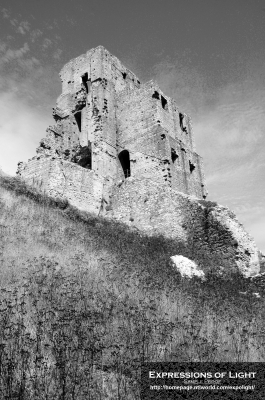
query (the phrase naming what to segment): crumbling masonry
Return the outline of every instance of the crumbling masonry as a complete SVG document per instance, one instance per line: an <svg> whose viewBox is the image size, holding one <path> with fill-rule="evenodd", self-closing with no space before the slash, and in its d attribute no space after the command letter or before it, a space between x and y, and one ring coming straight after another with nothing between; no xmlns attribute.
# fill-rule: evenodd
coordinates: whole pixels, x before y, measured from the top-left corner
<svg viewBox="0 0 265 400"><path fill-rule="evenodd" d="M61 71L62 91L53 110L55 125L48 128L46 138L42 139L36 155L27 163L19 163L18 174L30 184L38 187L53 197L66 199L77 208L121 221L134 226L149 234L159 233L169 237L184 240L193 250L194 258L199 263L210 265L218 260L217 268L236 268L246 275L255 274L259 271L258 251L253 241L245 232L232 213L221 207L215 206L209 208L209 203L204 200L206 196L202 160L195 150L191 120L177 105L175 101L166 96L153 80L144 84L114 56L100 45L65 65Z"/></svg>

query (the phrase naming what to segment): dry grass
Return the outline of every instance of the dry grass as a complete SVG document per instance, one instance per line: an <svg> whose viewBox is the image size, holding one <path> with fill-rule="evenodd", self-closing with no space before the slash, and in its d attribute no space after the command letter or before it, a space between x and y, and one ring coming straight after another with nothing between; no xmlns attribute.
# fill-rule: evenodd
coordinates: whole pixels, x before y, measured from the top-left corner
<svg viewBox="0 0 265 400"><path fill-rule="evenodd" d="M209 276L206 282L181 280L169 264L169 257L174 254L190 255L184 245L161 237L149 238L120 224L79 212L67 204L46 198L13 178L2 176L0 180L0 259L1 263L0 330L0 385L7 399L84 399L100 399L104 392L105 399L139 399L139 367L143 361L265 361L264 346L264 299L238 293L245 285L236 277L234 282L224 282ZM11 364L15 366L9 375L4 372Z"/></svg>

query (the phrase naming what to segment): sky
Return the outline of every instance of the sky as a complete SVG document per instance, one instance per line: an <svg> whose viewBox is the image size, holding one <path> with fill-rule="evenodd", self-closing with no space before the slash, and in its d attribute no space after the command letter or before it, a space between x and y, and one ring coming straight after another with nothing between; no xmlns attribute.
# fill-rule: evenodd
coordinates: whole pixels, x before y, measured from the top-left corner
<svg viewBox="0 0 265 400"><path fill-rule="evenodd" d="M58 73L65 63L90 49L101 45L120 59L122 63L136 74L142 82L152 79L156 80L165 94L175 99L179 107L192 118L196 150L204 159L206 182L209 193L208 198L232 209L247 230L254 238L260 250L265 253L265 30L265 0L139 0L29 0L25 1L1 0L0 7L0 166L4 172L14 175L19 161L26 161L33 156L41 138L45 137L46 128L53 123L51 114L57 98L61 92L61 85Z"/></svg>

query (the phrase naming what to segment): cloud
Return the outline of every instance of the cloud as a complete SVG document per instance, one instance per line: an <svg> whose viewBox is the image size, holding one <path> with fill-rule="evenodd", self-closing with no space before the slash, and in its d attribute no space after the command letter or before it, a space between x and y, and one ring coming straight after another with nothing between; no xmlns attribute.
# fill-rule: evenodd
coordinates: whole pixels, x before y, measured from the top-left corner
<svg viewBox="0 0 265 400"><path fill-rule="evenodd" d="M32 42L35 42L39 37L43 35L43 31L42 31L39 29L34 29L36 30L32 30L30 33L30 38Z"/></svg>
<svg viewBox="0 0 265 400"><path fill-rule="evenodd" d="M29 52L29 47L27 43L25 43L20 49L14 50L10 49L6 49L7 46L3 47L1 61L0 60L0 65L4 63L5 63L16 60L22 58L25 54Z"/></svg>
<svg viewBox="0 0 265 400"><path fill-rule="evenodd" d="M55 28L59 28L59 22L58 20L54 18L52 22L50 21L51 22L46 22L45 25L48 30L53 30Z"/></svg>
<svg viewBox="0 0 265 400"><path fill-rule="evenodd" d="M29 21L23 18L22 14L17 14L14 18L11 12L6 7L0 11L2 11L3 18L6 22L6 33L11 32L12 35L8 34L4 36L4 40L0 41L0 52L2 52L0 62L0 66L16 59L17 63L12 64L11 68L15 69L18 64L25 65L24 66L28 65L31 67L35 65L37 59L42 60L43 63L55 65L60 58L63 51L59 47L58 43L61 41L61 37L58 33L59 25L57 20L53 19L48 22L45 19L41 20L40 24L37 28L33 29ZM25 42L24 46L18 49L10 48L15 43L21 43L21 35L25 37ZM34 55L34 57L29 56L21 62L17 61L22 59L24 54L31 51ZM30 15L31 19L35 19L33 15ZM54 32L50 32L52 28Z"/></svg>
<svg viewBox="0 0 265 400"><path fill-rule="evenodd" d="M6 43L2 42L0 42L0 53L4 53L6 51L7 45Z"/></svg>
<svg viewBox="0 0 265 400"><path fill-rule="evenodd" d="M0 132L0 163L4 171L11 174L15 174L18 161L25 161L35 155L35 150L41 138L45 136L46 128L53 123L51 112L51 108L60 92L60 82L56 71L50 66L45 66L36 58L30 55L30 48L26 42L20 49L12 49L8 47L6 43L0 42L1 57L0 68L0 107L1 111Z"/></svg>
<svg viewBox="0 0 265 400"><path fill-rule="evenodd" d="M5 19L9 19L10 17L10 11L8 9L4 8L1 10L1 11L3 15L4 20Z"/></svg>
<svg viewBox="0 0 265 400"><path fill-rule="evenodd" d="M50 39L46 38L43 40L42 47L44 50L45 50L50 47L53 43Z"/></svg>
<svg viewBox="0 0 265 400"><path fill-rule="evenodd" d="M54 59L59 60L60 59L63 52L62 49L58 49L54 52L53 57Z"/></svg>
<svg viewBox="0 0 265 400"><path fill-rule="evenodd" d="M0 82L0 87L6 86L9 81L4 78L11 75L12 71L16 71L16 75L23 75L23 80L25 80L28 75L31 74L32 70L36 68L36 66L41 66L40 62L37 58L30 56L30 49L28 43L26 43L19 49L12 49L8 47L7 43L0 42L0 57L1 55L0 64L0 71L1 75Z"/></svg>
<svg viewBox="0 0 265 400"><path fill-rule="evenodd" d="M25 20L20 21L19 22L17 18L12 18L11 20L11 15L10 10L4 8L0 11L2 11L3 18L9 20L10 24L15 28L16 28L16 32L21 34L24 35L29 31L30 31L30 24L29 22Z"/></svg>
<svg viewBox="0 0 265 400"><path fill-rule="evenodd" d="M77 21L71 17L67 16L66 17L65 19L70 25L75 26L77 25Z"/></svg>
<svg viewBox="0 0 265 400"><path fill-rule="evenodd" d="M28 73L33 70L36 66L40 66L40 61L34 57L29 58L24 59L22 58L17 60L17 65L22 69Z"/></svg>
<svg viewBox="0 0 265 400"><path fill-rule="evenodd" d="M50 118L44 115L43 111L34 109L26 103L21 102L15 93L10 92L0 93L0 107L1 111L0 134L0 163L4 171L5 172L13 175L16 171L18 161L25 161L34 156L36 148L41 138L45 136L45 131L50 122Z"/></svg>
<svg viewBox="0 0 265 400"><path fill-rule="evenodd" d="M24 35L28 32L30 31L30 25L28 21L21 21L18 26L17 28L17 32L23 35Z"/></svg>

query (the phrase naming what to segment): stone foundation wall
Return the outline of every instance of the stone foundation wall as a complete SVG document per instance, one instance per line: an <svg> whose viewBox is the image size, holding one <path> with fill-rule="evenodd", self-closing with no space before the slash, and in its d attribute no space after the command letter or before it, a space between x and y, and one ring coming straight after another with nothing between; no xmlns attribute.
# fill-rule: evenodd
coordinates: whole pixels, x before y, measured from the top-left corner
<svg viewBox="0 0 265 400"><path fill-rule="evenodd" d="M215 203L195 198L175 191L166 186L157 185L149 179L140 179L128 178L114 192L111 202L111 210L106 213L107 218L112 218L137 228L150 235L163 235L168 238L184 242L190 254L189 258L195 261L205 272L210 270L228 273L232 273L238 271L245 276L256 275L259 271L259 253L256 245L253 240L246 232L236 218L235 214L228 209Z"/></svg>

